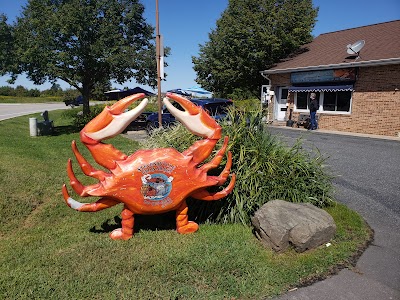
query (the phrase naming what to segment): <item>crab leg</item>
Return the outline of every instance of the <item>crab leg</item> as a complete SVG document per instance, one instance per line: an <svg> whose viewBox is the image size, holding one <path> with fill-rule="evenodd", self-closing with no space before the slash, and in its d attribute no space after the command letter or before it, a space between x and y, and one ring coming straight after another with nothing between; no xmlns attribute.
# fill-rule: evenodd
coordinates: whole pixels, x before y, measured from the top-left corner
<svg viewBox="0 0 400 300"><path fill-rule="evenodd" d="M201 167L200 166L200 170L207 172L208 170L213 169L219 166L221 162L225 152L227 148L229 138L226 136L224 139L224 143L220 150L218 151L216 155L210 162L205 164Z"/></svg>
<svg viewBox="0 0 400 300"><path fill-rule="evenodd" d="M110 176L110 174L100 170L96 170L81 154L78 149L75 141L72 141L72 149L75 156L79 164L81 169L85 175L95 178L101 181L103 181L105 178Z"/></svg>
<svg viewBox="0 0 400 300"><path fill-rule="evenodd" d="M64 184L62 188L63 197L67 205L72 208L80 212L95 212L112 207L113 206L121 202L110 198L104 197L93 203L81 203L71 198L69 194L65 184ZM115 240L119 239L126 240L132 237L133 233L134 221L133 213L127 208L125 207L121 214L122 218L122 228L116 229L111 232L110 237Z"/></svg>
<svg viewBox="0 0 400 300"><path fill-rule="evenodd" d="M101 196L104 192L102 186L99 184L92 185L88 186L84 186L76 177L73 171L72 167L72 163L71 159L69 159L67 165L67 173L70 180L70 184L74 191L82 197L91 196Z"/></svg>
<svg viewBox="0 0 400 300"><path fill-rule="evenodd" d="M177 232L181 234L184 234L196 232L198 229L198 224L192 221L188 221L188 207L185 200L180 205L176 211L176 224Z"/></svg>
<svg viewBox="0 0 400 300"><path fill-rule="evenodd" d="M223 171L221 173L218 177L216 177L218 181L218 186L223 185L226 181L230 173L230 171L232 164L232 153L230 152L228 152L228 159Z"/></svg>
<svg viewBox="0 0 400 300"><path fill-rule="evenodd" d="M201 200L211 201L214 200L218 200L228 195L233 189L235 184L236 178L235 174L233 174L230 182L228 186L219 192L213 193L208 192L206 189L202 189L194 192L190 195L194 198Z"/></svg>
<svg viewBox="0 0 400 300"><path fill-rule="evenodd" d="M64 184L62 188L62 191L64 199L67 205L72 208L78 211L83 212L94 212L109 208L121 202L114 200L110 198L104 197L93 203L81 203L71 198L69 194L65 184Z"/></svg>
<svg viewBox="0 0 400 300"><path fill-rule="evenodd" d="M116 229L111 232L110 237L114 240L126 240L130 239L133 235L134 231L134 213L124 206L124 208L121 214L122 220L122 228L120 228Z"/></svg>

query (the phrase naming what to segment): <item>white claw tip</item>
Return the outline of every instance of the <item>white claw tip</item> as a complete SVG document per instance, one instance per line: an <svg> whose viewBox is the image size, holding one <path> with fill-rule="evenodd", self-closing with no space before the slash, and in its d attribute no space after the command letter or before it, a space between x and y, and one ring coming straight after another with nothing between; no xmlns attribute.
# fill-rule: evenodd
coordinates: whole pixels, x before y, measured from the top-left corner
<svg viewBox="0 0 400 300"><path fill-rule="evenodd" d="M68 205L72 208L76 210L79 210L84 204L81 203L71 198L68 198L67 201Z"/></svg>

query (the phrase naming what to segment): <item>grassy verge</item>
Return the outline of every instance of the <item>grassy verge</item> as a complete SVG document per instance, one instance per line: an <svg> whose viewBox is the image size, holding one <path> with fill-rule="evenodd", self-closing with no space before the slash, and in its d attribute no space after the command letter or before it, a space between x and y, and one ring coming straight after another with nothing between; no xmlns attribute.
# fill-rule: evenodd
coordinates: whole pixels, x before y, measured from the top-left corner
<svg viewBox="0 0 400 300"><path fill-rule="evenodd" d="M67 181L66 168L67 157L73 157L70 148L71 139L79 140L77 132L71 132L70 121L62 118L61 112L53 112L51 118L55 120L56 136L29 137L28 116L13 119L0 122L0 216L1 220L0 235L0 293L4 299L28 299L43 298L66 299L229 299L260 299L280 294L295 286L299 286L325 276L342 266L350 266L371 235L369 228L356 213L339 204L326 208L335 219L338 229L331 247L324 247L301 254L290 251L283 254L276 254L263 248L253 235L250 228L241 224L201 224L199 232L191 235L179 235L172 229L149 230L144 217L141 228L131 240L124 242L110 240L107 234L120 223L119 217L121 206L96 213L77 213L66 206L61 196L61 185ZM133 153L139 146L136 142L118 137L111 142L119 149L128 154ZM77 171L78 178L87 184L96 182ZM91 156L78 141L78 146L87 159ZM89 202L95 199L84 199Z"/></svg>
<svg viewBox="0 0 400 300"><path fill-rule="evenodd" d="M39 103L58 102L62 102L62 97L55 97L57 96L51 97L52 96L46 97L26 97L8 96L0 96L0 103Z"/></svg>

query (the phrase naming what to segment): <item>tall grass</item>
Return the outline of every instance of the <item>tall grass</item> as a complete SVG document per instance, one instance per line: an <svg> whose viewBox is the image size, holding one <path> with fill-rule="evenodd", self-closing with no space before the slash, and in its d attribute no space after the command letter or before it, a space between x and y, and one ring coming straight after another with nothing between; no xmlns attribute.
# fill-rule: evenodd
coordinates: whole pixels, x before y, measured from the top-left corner
<svg viewBox="0 0 400 300"><path fill-rule="evenodd" d="M333 197L332 179L324 165L325 159L316 149L311 153L303 150L301 139L290 148L285 145L276 137L270 134L261 121L262 116L260 111L247 111L243 109L231 109L227 119L221 124L223 128L223 135L228 135L230 139L228 150L232 152L233 162L231 171L237 175L236 185L232 193L224 199L216 202L197 201L193 199L188 200L198 220L212 220L219 223L238 223L249 224L251 215L260 207L270 200L279 199L294 202L307 202L321 207L325 207L332 203ZM144 146L149 148L172 146L182 151L190 146L197 138L181 125L176 125L170 130L159 130L154 133ZM221 146L220 142L215 151Z"/></svg>
<svg viewBox="0 0 400 300"><path fill-rule="evenodd" d="M58 96L35 97L29 97L9 96L0 96L0 103L39 103L58 102L62 102L62 97Z"/></svg>

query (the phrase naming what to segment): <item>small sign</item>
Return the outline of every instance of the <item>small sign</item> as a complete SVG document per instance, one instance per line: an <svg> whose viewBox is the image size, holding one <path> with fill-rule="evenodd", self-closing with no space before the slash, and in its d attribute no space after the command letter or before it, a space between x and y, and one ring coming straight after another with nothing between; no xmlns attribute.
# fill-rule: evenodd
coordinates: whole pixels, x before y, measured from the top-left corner
<svg viewBox="0 0 400 300"><path fill-rule="evenodd" d="M355 81L356 77L356 73L355 68L345 68L341 69L322 70L314 71L308 71L291 73L291 84L309 83L324 82L330 83L335 82L344 82Z"/></svg>

